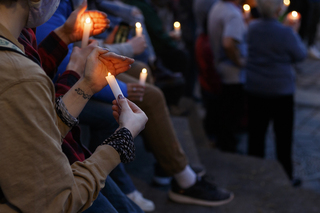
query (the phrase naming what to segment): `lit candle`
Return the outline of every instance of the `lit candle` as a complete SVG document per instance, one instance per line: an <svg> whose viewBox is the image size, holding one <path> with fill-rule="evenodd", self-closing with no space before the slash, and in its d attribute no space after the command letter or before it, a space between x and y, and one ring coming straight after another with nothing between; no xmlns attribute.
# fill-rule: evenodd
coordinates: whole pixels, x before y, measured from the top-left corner
<svg viewBox="0 0 320 213"><path fill-rule="evenodd" d="M148 75L147 70L146 68L143 68L140 74L140 76L139 83L144 86L146 81L147 75Z"/></svg>
<svg viewBox="0 0 320 213"><path fill-rule="evenodd" d="M281 10L281 14L285 15L284 14L286 13L287 9L290 5L290 0L283 0L283 5Z"/></svg>
<svg viewBox="0 0 320 213"><path fill-rule="evenodd" d="M294 22L297 22L300 18L300 16L298 12L294 11L292 11L289 15L288 13L288 18Z"/></svg>
<svg viewBox="0 0 320 213"><path fill-rule="evenodd" d="M283 0L284 5L287 7L289 7L290 3L290 0Z"/></svg>
<svg viewBox="0 0 320 213"><path fill-rule="evenodd" d="M135 27L136 31L136 36L142 36L143 29L141 23L140 22L136 22L135 26L136 28Z"/></svg>
<svg viewBox="0 0 320 213"><path fill-rule="evenodd" d="M82 40L81 48L85 48L88 45L90 33L92 25L91 19L88 17L87 17L84 23L83 35Z"/></svg>
<svg viewBox="0 0 320 213"><path fill-rule="evenodd" d="M181 34L181 24L177 21L175 22L174 22L173 26L174 24L174 31L177 37L178 35L180 38Z"/></svg>
<svg viewBox="0 0 320 213"><path fill-rule="evenodd" d="M123 97L123 94L114 76L115 75L112 75L109 71L107 77L106 75L106 80L107 80L110 87L114 95L116 100L117 100L119 95L121 94Z"/></svg>
<svg viewBox="0 0 320 213"><path fill-rule="evenodd" d="M245 18L249 18L250 16L251 8L248 4L244 4L243 7L244 12L245 16Z"/></svg>

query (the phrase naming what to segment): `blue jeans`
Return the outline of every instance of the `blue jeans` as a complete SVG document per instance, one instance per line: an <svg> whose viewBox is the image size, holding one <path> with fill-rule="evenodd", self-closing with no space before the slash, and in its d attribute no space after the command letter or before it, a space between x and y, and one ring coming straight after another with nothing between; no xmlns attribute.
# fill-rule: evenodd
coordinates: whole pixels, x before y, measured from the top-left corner
<svg viewBox="0 0 320 213"><path fill-rule="evenodd" d="M79 117L80 124L88 125L90 129L90 141L88 149L92 152L94 152L97 146L98 146L116 130L119 126L112 114L112 105L97 100L91 99L84 108ZM127 173L126 173L125 169L122 164L121 164L112 171L110 175L113 179L119 186L123 193L127 194L132 192L136 189L131 179Z"/></svg>
<svg viewBox="0 0 320 213"><path fill-rule="evenodd" d="M108 177L105 182L106 184L104 188L102 189L97 198L93 203L91 207L90 207L82 213L143 213L143 211L121 191L118 187L110 177Z"/></svg>

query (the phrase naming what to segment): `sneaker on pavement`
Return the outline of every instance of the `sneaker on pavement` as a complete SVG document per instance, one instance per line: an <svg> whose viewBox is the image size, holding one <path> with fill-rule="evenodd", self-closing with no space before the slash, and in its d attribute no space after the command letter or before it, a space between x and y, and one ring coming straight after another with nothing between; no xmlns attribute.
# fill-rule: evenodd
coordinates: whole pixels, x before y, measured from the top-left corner
<svg viewBox="0 0 320 213"><path fill-rule="evenodd" d="M205 180L205 178L198 177L197 182L192 186L186 189L182 189L173 178L171 185L171 189L169 192L169 197L171 200L179 203L192 204L204 206L217 206L229 203L234 197L233 193L228 191L224 189L219 188L213 184Z"/></svg>
<svg viewBox="0 0 320 213"><path fill-rule="evenodd" d="M146 212L150 212L155 210L155 206L153 202L154 201L149 200L144 198L141 193L137 190L136 190L131 193L125 195L130 199L139 206L142 210Z"/></svg>
<svg viewBox="0 0 320 213"><path fill-rule="evenodd" d="M318 49L314 46L310 46L312 47L309 47L308 52L309 56L314 59L320 60L320 53Z"/></svg>
<svg viewBox="0 0 320 213"><path fill-rule="evenodd" d="M153 180L154 184L161 186L165 186L170 184L172 179L172 176L168 176L159 164L159 163L156 162L154 165L154 175ZM206 173L206 171L204 167L200 165L191 165L192 170L199 176L201 177L205 175Z"/></svg>

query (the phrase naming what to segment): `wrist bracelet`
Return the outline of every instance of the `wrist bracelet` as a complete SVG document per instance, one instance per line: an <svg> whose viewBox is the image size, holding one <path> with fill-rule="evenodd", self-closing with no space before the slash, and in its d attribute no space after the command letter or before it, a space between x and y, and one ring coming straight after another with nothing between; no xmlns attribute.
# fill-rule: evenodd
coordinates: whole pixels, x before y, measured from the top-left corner
<svg viewBox="0 0 320 213"><path fill-rule="evenodd" d="M67 126L72 128L73 127L79 124L79 120L71 115L68 111L62 100L62 97L64 96L59 96L61 97L56 98L56 102L55 106L56 112L57 114L64 124L68 125Z"/></svg>

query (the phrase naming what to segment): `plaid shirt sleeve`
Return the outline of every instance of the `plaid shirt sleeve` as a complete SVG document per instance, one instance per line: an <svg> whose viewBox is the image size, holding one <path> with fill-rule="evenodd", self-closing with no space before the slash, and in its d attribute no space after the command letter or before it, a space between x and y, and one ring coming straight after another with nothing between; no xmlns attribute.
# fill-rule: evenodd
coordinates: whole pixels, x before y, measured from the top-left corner
<svg viewBox="0 0 320 213"><path fill-rule="evenodd" d="M58 67L62 61L66 56L68 52L68 48L66 44L52 31L39 45L38 48L38 52L40 56L43 68L49 77L52 79L56 73Z"/></svg>
<svg viewBox="0 0 320 213"><path fill-rule="evenodd" d="M57 97L63 95L68 92L73 85L80 79L80 75L74 71L70 70L67 70L58 78L55 84L56 96Z"/></svg>

